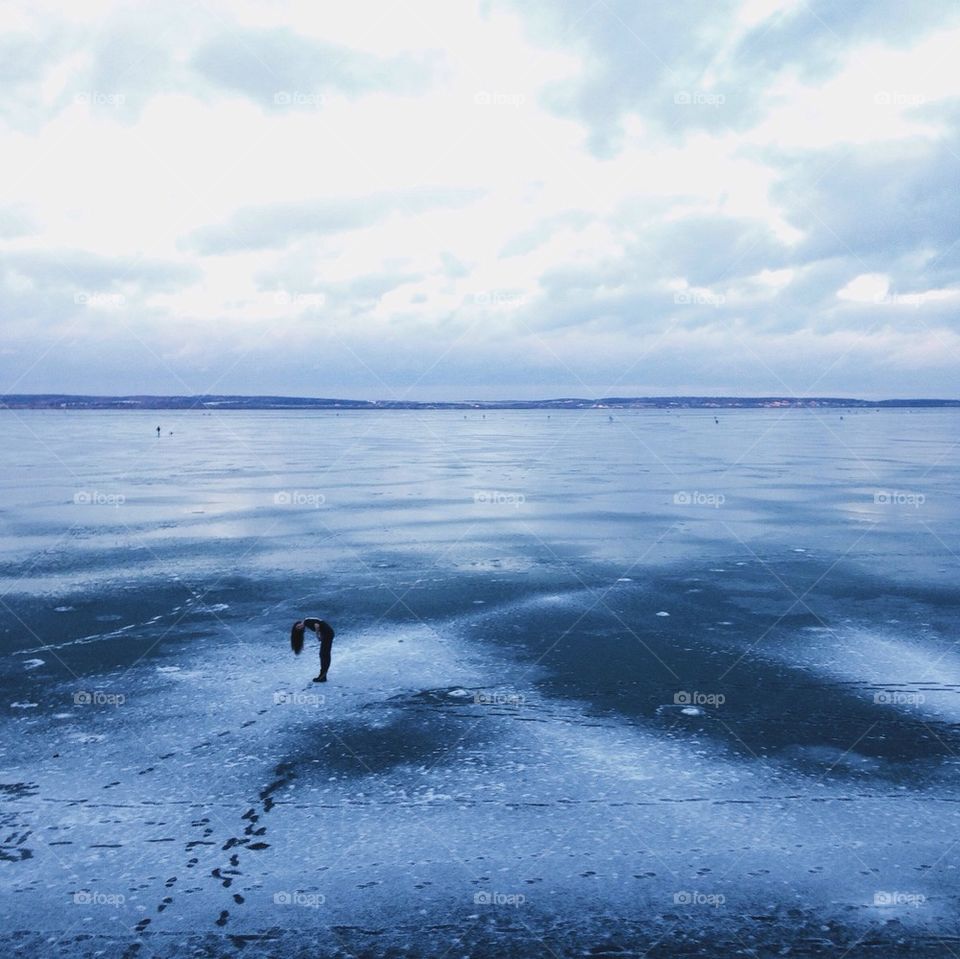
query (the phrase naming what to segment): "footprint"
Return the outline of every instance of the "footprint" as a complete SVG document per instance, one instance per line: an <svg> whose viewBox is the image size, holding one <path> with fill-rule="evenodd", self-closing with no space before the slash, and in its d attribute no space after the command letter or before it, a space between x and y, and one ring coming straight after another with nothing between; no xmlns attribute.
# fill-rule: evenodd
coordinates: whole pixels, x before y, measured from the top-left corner
<svg viewBox="0 0 960 959"><path fill-rule="evenodd" d="M236 904L242 904L246 901L240 893L236 893L232 896Z"/></svg>
<svg viewBox="0 0 960 959"><path fill-rule="evenodd" d="M213 877L219 880L224 888L229 888L233 882L233 878L224 875L219 867L217 867L210 873Z"/></svg>
<svg viewBox="0 0 960 959"><path fill-rule="evenodd" d="M219 918L216 921L215 925L222 927L226 925L229 917L229 912L226 910L221 911Z"/></svg>
<svg viewBox="0 0 960 959"><path fill-rule="evenodd" d="M135 931L139 933L143 932L150 923L152 919L148 918L144 918L138 922L135 926Z"/></svg>
<svg viewBox="0 0 960 959"><path fill-rule="evenodd" d="M171 888L177 881L177 877L173 876L168 879L165 884L165 888Z"/></svg>
<svg viewBox="0 0 960 959"><path fill-rule="evenodd" d="M163 899L157 908L157 913L162 913L173 901L172 897L167 896Z"/></svg>

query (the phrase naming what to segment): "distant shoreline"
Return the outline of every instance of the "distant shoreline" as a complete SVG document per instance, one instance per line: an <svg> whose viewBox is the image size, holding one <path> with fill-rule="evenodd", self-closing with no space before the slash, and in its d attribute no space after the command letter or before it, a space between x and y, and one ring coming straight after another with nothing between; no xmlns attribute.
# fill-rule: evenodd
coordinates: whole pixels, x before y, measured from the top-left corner
<svg viewBox="0 0 960 959"><path fill-rule="evenodd" d="M855 398L821 397L718 397L698 396L562 398L540 400L414 401L372 401L301 397L218 395L172 396L102 396L59 394L11 394L0 398L0 409L83 410L268 410L281 411L304 410L330 411L427 410L498 410L687 409L846 408L850 409L909 408L960 408L960 399L890 399L874 401Z"/></svg>

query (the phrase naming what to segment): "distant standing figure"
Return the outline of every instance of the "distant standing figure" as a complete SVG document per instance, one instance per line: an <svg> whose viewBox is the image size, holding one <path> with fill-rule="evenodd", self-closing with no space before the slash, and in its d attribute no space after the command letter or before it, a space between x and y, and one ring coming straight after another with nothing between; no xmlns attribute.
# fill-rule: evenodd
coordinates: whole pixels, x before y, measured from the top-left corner
<svg viewBox="0 0 960 959"><path fill-rule="evenodd" d="M291 628L290 641L293 652L297 655L303 650L305 629L315 632L320 642L320 674L314 678L313 682L326 682L328 672L331 662L332 642L335 634L333 628L324 620L316 618L307 618L295 622Z"/></svg>
<svg viewBox="0 0 960 959"><path fill-rule="evenodd" d="M158 426L156 428L157 437L159 438L161 434L161 428L162 427Z"/></svg>

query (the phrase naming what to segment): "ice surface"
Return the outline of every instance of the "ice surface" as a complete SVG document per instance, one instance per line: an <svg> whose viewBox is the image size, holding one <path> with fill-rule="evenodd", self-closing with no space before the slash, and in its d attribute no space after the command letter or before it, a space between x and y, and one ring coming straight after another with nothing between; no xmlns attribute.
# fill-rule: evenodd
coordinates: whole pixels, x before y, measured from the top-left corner
<svg viewBox="0 0 960 959"><path fill-rule="evenodd" d="M958 888L952 843L959 830L957 595L957 414L949 411L852 415L826 429L815 411L728 411L719 432L710 413L532 413L511 411L463 420L462 414L2 413L1 681L4 685L0 937L9 955L357 955L825 955L943 955L955 940ZM298 658L289 652L289 623L315 613L337 628L330 682L315 685L316 641Z"/></svg>

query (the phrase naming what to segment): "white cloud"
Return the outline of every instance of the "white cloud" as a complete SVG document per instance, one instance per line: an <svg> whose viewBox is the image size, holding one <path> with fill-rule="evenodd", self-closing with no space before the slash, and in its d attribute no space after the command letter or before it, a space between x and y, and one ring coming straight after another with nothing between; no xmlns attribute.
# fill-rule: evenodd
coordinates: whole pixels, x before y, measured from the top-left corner
<svg viewBox="0 0 960 959"><path fill-rule="evenodd" d="M865 273L855 277L841 289L836 294L839 299L857 303L879 303L885 298L888 292L890 283L889 277L883 274Z"/></svg>

